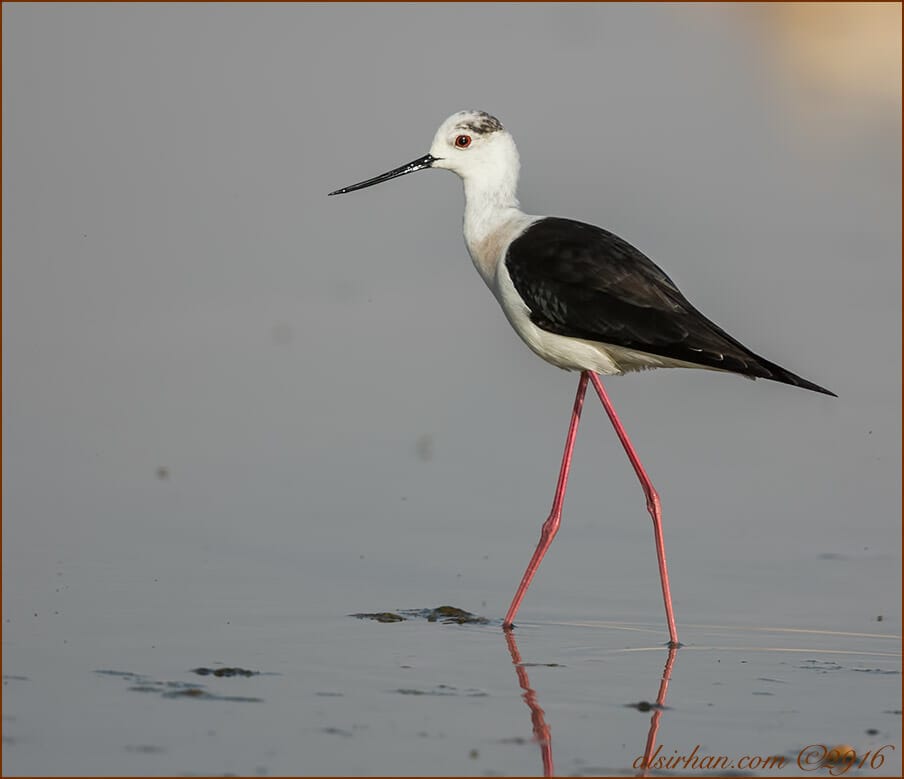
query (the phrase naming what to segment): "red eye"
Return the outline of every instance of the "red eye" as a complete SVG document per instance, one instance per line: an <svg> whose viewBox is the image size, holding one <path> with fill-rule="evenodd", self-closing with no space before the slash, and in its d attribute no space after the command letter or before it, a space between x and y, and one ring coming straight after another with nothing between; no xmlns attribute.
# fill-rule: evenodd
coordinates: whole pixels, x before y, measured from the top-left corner
<svg viewBox="0 0 904 779"><path fill-rule="evenodd" d="M458 135L455 140L455 146L462 149L467 148L471 143L471 137L467 135Z"/></svg>

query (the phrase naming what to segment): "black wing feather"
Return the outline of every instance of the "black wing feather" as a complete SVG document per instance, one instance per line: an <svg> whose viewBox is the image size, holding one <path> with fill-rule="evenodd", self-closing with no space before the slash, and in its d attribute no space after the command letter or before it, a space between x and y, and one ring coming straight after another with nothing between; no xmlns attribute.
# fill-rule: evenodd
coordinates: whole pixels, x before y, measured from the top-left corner
<svg viewBox="0 0 904 779"><path fill-rule="evenodd" d="M538 327L557 334L591 340L759 378L765 378L829 394L834 394L788 371L752 352L693 307L673 282L653 261L615 234L587 223L551 216L534 223L509 246L505 262L514 286L529 308L531 319Z"/></svg>

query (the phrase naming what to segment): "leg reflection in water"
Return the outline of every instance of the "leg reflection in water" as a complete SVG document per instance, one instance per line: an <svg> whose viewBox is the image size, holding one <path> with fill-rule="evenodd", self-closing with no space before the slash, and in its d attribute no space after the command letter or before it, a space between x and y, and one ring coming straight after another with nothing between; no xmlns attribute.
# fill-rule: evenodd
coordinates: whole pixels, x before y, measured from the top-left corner
<svg viewBox="0 0 904 779"><path fill-rule="evenodd" d="M645 777L649 775L650 758L653 753L659 728L665 705L668 688L677 654L678 647L670 646L668 650L668 655L661 680L656 702L652 715L642 761L640 765L640 770L637 776Z"/></svg>
<svg viewBox="0 0 904 779"><path fill-rule="evenodd" d="M554 769L550 726L545 721L545 714L538 701L536 692L531 686L526 667L521 657L513 631L504 631L506 641L517 675L520 687L523 691L522 697L530 710L534 740L540 745L544 777L554 776ZM663 672L655 705L651 706L653 710L642 759L635 762L635 767L641 768L636 776L649 777L649 763L654 750L662 716L664 711L669 684L679 648L671 646L668 650L668 655Z"/></svg>
<svg viewBox="0 0 904 779"><path fill-rule="evenodd" d="M507 629L504 633L510 654L517 673L519 684L524 692L522 696L531 711L531 717L534 739L540 744L543 767L543 777L549 777L554 775L552 750L550 730L545 721L544 711L538 704L535 691L531 688L529 679L516 643L513 631Z"/></svg>

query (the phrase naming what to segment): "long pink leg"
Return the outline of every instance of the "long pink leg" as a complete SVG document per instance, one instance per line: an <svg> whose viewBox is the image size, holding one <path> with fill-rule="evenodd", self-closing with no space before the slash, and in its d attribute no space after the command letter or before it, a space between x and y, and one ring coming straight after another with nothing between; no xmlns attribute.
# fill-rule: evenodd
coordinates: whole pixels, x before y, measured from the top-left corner
<svg viewBox="0 0 904 779"><path fill-rule="evenodd" d="M665 608L670 638L669 646L676 647L680 646L673 611L663 537L660 499L629 439L599 378L595 373L590 373L589 376L608 416L640 481L645 495L647 508L653 520L655 541Z"/></svg>
<svg viewBox="0 0 904 779"><path fill-rule="evenodd" d="M558 531L561 519L561 514L576 435L590 373L584 370L581 374L575 400L558 481L551 512L541 528L540 540L524 574L503 623L503 628L510 629L513 625L513 620L541 561Z"/></svg>

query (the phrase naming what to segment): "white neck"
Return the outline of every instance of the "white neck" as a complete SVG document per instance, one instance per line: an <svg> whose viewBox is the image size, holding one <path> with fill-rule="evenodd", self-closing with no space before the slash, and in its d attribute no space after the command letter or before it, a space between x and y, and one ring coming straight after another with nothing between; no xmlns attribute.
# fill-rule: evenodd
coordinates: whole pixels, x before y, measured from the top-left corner
<svg viewBox="0 0 904 779"><path fill-rule="evenodd" d="M518 165L508 165L489 171L483 169L480 176L469 176L464 178L465 204L463 231L467 247L474 263L484 280L490 286L503 250L511 240L513 230L520 228L526 217L520 209L516 194L518 178Z"/></svg>

